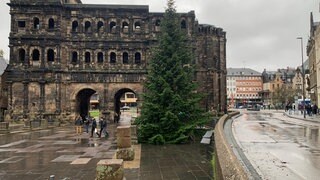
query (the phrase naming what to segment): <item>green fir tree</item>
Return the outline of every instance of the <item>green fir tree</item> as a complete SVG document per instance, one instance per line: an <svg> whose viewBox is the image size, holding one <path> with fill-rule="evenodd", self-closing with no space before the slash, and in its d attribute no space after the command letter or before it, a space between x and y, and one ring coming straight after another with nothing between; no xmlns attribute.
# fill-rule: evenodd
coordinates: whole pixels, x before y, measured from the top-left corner
<svg viewBox="0 0 320 180"><path fill-rule="evenodd" d="M192 54L192 48L187 40L186 34L180 27L180 17L176 12L174 0L168 0L168 6L164 14L164 18L161 22L161 34L158 38L159 43L153 51L153 57L151 61L145 86L146 92L144 95L144 101L142 106L141 115L136 122L139 128L138 133L139 142L145 142L155 144L178 143L185 143L193 137L195 128L202 125L208 121L207 113L200 107L200 101L202 96L196 92L196 85L193 81L194 73L194 68L192 64L193 55Z"/></svg>

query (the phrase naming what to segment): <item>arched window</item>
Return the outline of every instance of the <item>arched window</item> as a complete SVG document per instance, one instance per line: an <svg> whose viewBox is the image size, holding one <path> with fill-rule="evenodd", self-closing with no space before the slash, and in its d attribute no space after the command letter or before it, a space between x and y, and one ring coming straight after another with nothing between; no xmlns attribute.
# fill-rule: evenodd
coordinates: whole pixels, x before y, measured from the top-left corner
<svg viewBox="0 0 320 180"><path fill-rule="evenodd" d="M187 21L183 20L181 22L181 29L186 29L187 27L186 22Z"/></svg>
<svg viewBox="0 0 320 180"><path fill-rule="evenodd" d="M72 51L72 57L71 62L73 63L77 63L78 59L78 54L75 50L73 53Z"/></svg>
<svg viewBox="0 0 320 180"><path fill-rule="evenodd" d="M86 34L87 32L91 32L91 22L87 21L85 23L85 30Z"/></svg>
<svg viewBox="0 0 320 180"><path fill-rule="evenodd" d="M54 19L52 18L51 17L48 21L48 28L50 29L54 29L55 25Z"/></svg>
<svg viewBox="0 0 320 180"><path fill-rule="evenodd" d="M135 62L136 64L140 64L141 62L141 54L138 52L136 52L135 55Z"/></svg>
<svg viewBox="0 0 320 180"><path fill-rule="evenodd" d="M129 25L128 22L124 21L122 24L122 29L128 29Z"/></svg>
<svg viewBox="0 0 320 180"><path fill-rule="evenodd" d="M97 31L99 32L103 30L104 23L101 21L99 21L97 25Z"/></svg>
<svg viewBox="0 0 320 180"><path fill-rule="evenodd" d="M72 24L72 32L78 32L78 22L77 21L73 21Z"/></svg>
<svg viewBox="0 0 320 180"><path fill-rule="evenodd" d="M40 27L40 22L39 18L35 17L33 20L33 25L34 29L39 29Z"/></svg>
<svg viewBox="0 0 320 180"><path fill-rule="evenodd" d="M110 54L110 63L116 63L116 53L112 52Z"/></svg>
<svg viewBox="0 0 320 180"><path fill-rule="evenodd" d="M97 62L99 63L103 63L104 60L104 56L102 52L99 52L97 55Z"/></svg>
<svg viewBox="0 0 320 180"><path fill-rule="evenodd" d="M110 32L115 32L116 24L113 20L111 23L110 21L110 27L109 25L110 29Z"/></svg>
<svg viewBox="0 0 320 180"><path fill-rule="evenodd" d="M25 60L25 52L26 54L25 50L21 48L20 50L19 48L19 61L23 63Z"/></svg>
<svg viewBox="0 0 320 180"><path fill-rule="evenodd" d="M54 55L54 50L50 49L47 51L47 61L49 62L53 62L55 58Z"/></svg>
<svg viewBox="0 0 320 180"><path fill-rule="evenodd" d="M85 63L90 63L91 61L91 56L90 52L86 52L85 55Z"/></svg>
<svg viewBox="0 0 320 180"><path fill-rule="evenodd" d="M129 57L127 52L124 52L122 57L123 61L123 64L128 64L129 62Z"/></svg>
<svg viewBox="0 0 320 180"><path fill-rule="evenodd" d="M136 29L140 29L141 27L140 21L136 21L138 22L135 22L134 27Z"/></svg>
<svg viewBox="0 0 320 180"><path fill-rule="evenodd" d="M35 61L39 61L40 59L40 53L38 49L34 49L32 53L32 60Z"/></svg>

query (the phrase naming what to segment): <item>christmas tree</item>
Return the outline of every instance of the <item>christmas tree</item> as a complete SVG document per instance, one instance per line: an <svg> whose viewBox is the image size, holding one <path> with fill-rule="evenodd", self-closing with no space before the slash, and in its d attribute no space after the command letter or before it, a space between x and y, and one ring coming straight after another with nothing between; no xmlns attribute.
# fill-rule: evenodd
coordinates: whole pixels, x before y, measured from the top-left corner
<svg viewBox="0 0 320 180"><path fill-rule="evenodd" d="M146 91L140 117L135 121L139 128L138 133L139 142L144 142L156 144L175 143L182 143L186 142L192 138L194 133L195 128L200 126L207 122L208 117L204 110L200 108L201 95L196 92L196 85L193 81L194 73L194 68L192 64L193 57L192 52L192 47L187 38L186 33L180 26L180 18L178 13L176 12L174 0L168 0L167 7L160 25L161 29L161 33L158 38L158 45L153 51L153 55L151 60L147 78L145 85Z"/></svg>

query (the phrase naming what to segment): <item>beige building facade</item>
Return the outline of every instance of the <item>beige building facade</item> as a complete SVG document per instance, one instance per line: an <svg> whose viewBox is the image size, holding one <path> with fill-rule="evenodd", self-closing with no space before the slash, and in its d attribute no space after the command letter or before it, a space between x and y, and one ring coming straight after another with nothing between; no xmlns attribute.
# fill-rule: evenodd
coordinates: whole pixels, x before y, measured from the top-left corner
<svg viewBox="0 0 320 180"><path fill-rule="evenodd" d="M310 77L309 85L308 90L310 94L311 102L317 104L318 107L320 107L320 27L320 23L318 22L314 22L313 18L313 14L311 12L310 19L310 37L308 41L307 48L307 55L309 59Z"/></svg>

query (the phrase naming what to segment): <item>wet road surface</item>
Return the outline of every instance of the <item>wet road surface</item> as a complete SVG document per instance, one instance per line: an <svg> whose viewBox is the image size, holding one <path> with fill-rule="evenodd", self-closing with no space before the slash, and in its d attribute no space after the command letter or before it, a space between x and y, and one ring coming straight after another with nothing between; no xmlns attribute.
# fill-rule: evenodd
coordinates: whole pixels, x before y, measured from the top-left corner
<svg viewBox="0 0 320 180"><path fill-rule="evenodd" d="M232 126L233 133L241 149L247 157L262 179L286 179L290 180L299 179L315 180L320 178L320 146L319 123L294 119L283 115L282 111L277 112L263 111L258 112L242 111L242 115L235 119L234 120Z"/></svg>

